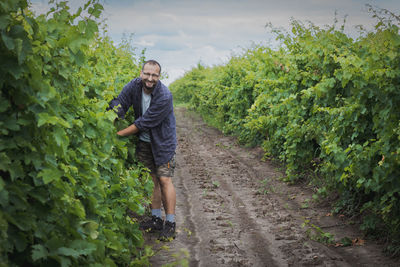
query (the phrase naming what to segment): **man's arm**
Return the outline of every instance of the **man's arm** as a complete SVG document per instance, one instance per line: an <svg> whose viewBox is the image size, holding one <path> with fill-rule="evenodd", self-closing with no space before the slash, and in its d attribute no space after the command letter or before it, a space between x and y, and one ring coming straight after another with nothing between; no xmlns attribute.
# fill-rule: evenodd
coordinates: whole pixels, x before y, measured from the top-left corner
<svg viewBox="0 0 400 267"><path fill-rule="evenodd" d="M109 108L107 109L112 109L116 106L118 106L118 110L117 111L118 117L124 119L125 114L128 110L129 108L132 104L132 96L135 85L135 79L126 84L116 99L115 97L109 104Z"/></svg>
<svg viewBox="0 0 400 267"><path fill-rule="evenodd" d="M139 131L139 129L135 126L137 125L133 124L124 129L117 132L118 135L121 136L127 136L138 133Z"/></svg>

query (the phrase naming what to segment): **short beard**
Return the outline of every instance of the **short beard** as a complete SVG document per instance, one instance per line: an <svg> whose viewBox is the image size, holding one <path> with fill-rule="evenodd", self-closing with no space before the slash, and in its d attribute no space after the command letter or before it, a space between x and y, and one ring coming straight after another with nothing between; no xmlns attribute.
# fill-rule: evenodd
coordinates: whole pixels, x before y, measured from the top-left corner
<svg viewBox="0 0 400 267"><path fill-rule="evenodd" d="M146 90L151 92L152 91L153 91L157 84L156 82L153 87L147 87L145 82L143 82L143 86Z"/></svg>

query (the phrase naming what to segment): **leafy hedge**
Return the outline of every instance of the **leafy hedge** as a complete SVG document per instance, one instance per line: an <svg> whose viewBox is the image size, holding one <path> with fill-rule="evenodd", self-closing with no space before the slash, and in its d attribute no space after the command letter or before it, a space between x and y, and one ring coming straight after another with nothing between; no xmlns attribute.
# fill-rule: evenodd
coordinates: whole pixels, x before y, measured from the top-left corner
<svg viewBox="0 0 400 267"><path fill-rule="evenodd" d="M106 111L108 101L135 75L139 73L139 60L127 43L116 47L109 38L98 33L98 19L103 8L97 1L90 1L72 15L66 2L56 3L47 15L35 16L30 10L26 0L7 0L0 3L0 119L0 239L0 266L49 265L73 266L84 265L110 266L147 263L146 253L140 250L143 240L138 224L126 215L127 208L141 215L144 211L144 205L149 198L152 184L147 172L135 164L128 140L117 138L114 123L116 116L113 111Z"/></svg>
<svg viewBox="0 0 400 267"><path fill-rule="evenodd" d="M260 46L253 47L234 57L225 65L210 67L198 66L170 85L176 99L187 101L206 118L225 132L237 135L243 143L262 145L267 155L272 155L286 163L288 181L294 181L313 172L317 172L320 196L327 192L338 192L337 210L352 212L359 211L364 215L363 229L380 234L386 231L385 236L399 243L400 237L400 67L400 41L399 28L400 18L386 10L370 10L378 20L374 32L361 31L358 39L352 39L335 26L320 28L312 24L305 25L298 21L292 21L291 33L273 30L277 33L281 44L278 50ZM400 246L395 244L391 249L394 254L399 253Z"/></svg>

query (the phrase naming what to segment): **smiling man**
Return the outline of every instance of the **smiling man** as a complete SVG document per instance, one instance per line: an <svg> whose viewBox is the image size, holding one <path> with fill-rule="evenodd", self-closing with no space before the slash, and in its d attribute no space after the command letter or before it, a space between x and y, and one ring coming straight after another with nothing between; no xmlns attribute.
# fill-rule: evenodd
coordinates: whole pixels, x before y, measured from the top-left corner
<svg viewBox="0 0 400 267"><path fill-rule="evenodd" d="M127 136L133 134L138 134L139 138L137 146L137 159L150 169L154 185L151 207L152 211L152 218L140 225L142 229L151 232L160 231L160 240L167 241L175 237L175 229L176 225L175 220L176 193L172 181L175 165L175 150L177 145L176 136L176 124L173 109L173 104L172 95L168 88L159 80L161 72L161 66L156 60L148 60L143 65L139 78L134 79L125 86L117 98L111 101L110 107L118 106L118 116L124 118L126 112L132 105L135 115L135 120L133 124L124 129L116 133L121 136ZM161 215L161 205L162 203L166 214L165 224Z"/></svg>

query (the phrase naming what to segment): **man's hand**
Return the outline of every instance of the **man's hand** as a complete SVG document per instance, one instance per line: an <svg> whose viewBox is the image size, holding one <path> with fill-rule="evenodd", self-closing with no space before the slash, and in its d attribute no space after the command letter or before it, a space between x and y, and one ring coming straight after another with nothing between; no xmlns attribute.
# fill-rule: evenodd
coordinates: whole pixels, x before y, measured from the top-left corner
<svg viewBox="0 0 400 267"><path fill-rule="evenodd" d="M117 135L122 136L128 136L134 134L135 134L140 131L139 130L136 126L137 125L133 124L124 129L117 132Z"/></svg>

